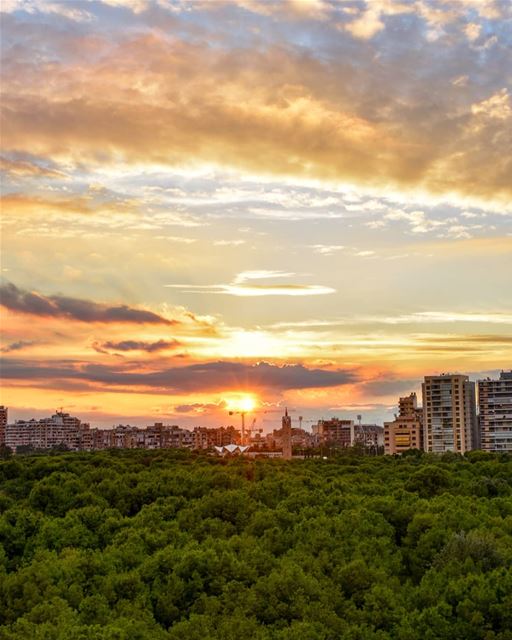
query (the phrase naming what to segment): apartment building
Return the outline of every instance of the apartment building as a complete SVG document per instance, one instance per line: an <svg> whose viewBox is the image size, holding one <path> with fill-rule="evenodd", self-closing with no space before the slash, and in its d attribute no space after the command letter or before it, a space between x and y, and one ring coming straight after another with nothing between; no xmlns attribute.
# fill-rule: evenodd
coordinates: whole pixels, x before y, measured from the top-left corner
<svg viewBox="0 0 512 640"><path fill-rule="evenodd" d="M0 447L5 446L5 429L7 425L8 417L8 408L2 405L0 408Z"/></svg>
<svg viewBox="0 0 512 640"><path fill-rule="evenodd" d="M433 376L426 376L422 385L424 425L424 449L429 452L442 453L448 451L463 453L472 449L479 448L479 438L476 415L475 383L469 381L468 376L457 374L442 374Z"/></svg>
<svg viewBox="0 0 512 640"><path fill-rule="evenodd" d="M349 447L353 445L355 441L355 430L354 421L345 419L331 418L332 419L318 421L317 425L313 425L313 434L318 436L320 442L327 443L344 447Z"/></svg>
<svg viewBox="0 0 512 640"><path fill-rule="evenodd" d="M27 421L19 420L12 424L7 424L5 428L5 445L15 451L22 446L30 446L37 449L48 449L62 446L74 451L81 449L82 431L89 430L89 425L81 423L79 419L71 416L67 413L57 412L51 417L38 420L32 419Z"/></svg>
<svg viewBox="0 0 512 640"><path fill-rule="evenodd" d="M384 448L385 454L393 455L402 453L407 450L412 449L423 449L424 445L423 424L423 409L417 406L417 398L416 393L412 393L404 397L400 397L398 405L399 412L393 421L384 423Z"/></svg>
<svg viewBox="0 0 512 640"><path fill-rule="evenodd" d="M479 426L481 441L481 448L486 451L499 452L512 452L512 371L502 371L498 380L489 378L478 381Z"/></svg>

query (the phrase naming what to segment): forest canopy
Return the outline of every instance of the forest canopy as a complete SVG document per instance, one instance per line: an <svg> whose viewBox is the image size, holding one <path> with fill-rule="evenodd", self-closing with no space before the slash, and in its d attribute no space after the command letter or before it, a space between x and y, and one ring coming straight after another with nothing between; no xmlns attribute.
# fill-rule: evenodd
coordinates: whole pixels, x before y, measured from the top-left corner
<svg viewBox="0 0 512 640"><path fill-rule="evenodd" d="M416 453L399 458L344 455L326 460L267 460L219 459L189 452L163 451L113 451L17 456L0 463L0 639L5 640L295 640L512 640L512 457L478 452L437 457Z"/></svg>

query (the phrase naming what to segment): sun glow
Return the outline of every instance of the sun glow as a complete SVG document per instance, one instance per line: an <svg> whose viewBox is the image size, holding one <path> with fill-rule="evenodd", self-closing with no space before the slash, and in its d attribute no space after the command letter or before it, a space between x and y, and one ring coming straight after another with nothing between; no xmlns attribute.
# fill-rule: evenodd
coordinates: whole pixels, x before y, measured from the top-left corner
<svg viewBox="0 0 512 640"><path fill-rule="evenodd" d="M234 413L249 413L253 411L256 407L256 400L254 396L248 395L241 395L234 397L230 398L226 401L228 410Z"/></svg>

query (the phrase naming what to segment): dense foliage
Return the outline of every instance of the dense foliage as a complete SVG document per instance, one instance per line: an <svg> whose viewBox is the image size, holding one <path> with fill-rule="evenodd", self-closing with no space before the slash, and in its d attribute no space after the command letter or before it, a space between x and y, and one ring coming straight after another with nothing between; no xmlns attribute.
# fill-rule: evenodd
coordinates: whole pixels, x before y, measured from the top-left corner
<svg viewBox="0 0 512 640"><path fill-rule="evenodd" d="M15 457L0 464L0 638L44 640L245 640L313 640L328 639L367 640L512 640L512 458L475 452L463 458L453 455L436 458L424 455L366 458L354 456L286 462L275 460L223 460L181 452L114 451Z"/></svg>

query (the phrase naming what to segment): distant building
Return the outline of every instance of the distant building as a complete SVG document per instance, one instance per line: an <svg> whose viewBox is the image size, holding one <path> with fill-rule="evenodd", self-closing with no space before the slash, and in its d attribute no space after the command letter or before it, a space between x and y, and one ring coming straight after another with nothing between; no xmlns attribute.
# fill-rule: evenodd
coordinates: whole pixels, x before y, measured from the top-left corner
<svg viewBox="0 0 512 640"><path fill-rule="evenodd" d="M199 427L195 427L193 431L193 448L198 449L210 449L215 446L225 446L229 444L241 444L240 432L232 426L215 428Z"/></svg>
<svg viewBox="0 0 512 640"><path fill-rule="evenodd" d="M333 417L329 420L320 420L313 428L313 433L318 436L320 443L326 443L343 447L348 447L353 446L355 439L355 428L353 420L338 419Z"/></svg>
<svg viewBox="0 0 512 640"><path fill-rule="evenodd" d="M144 429L129 425L118 425L110 429L91 429L89 424L81 423L80 419L73 417L66 413L58 412L51 417L38 420L19 421L5 426L5 444L15 451L20 447L26 446L36 449L49 449L57 447L64 447L70 450L98 450L114 448L129 449L192 448L195 442L195 432L175 426L156 423ZM208 430L208 446L230 444L233 440L234 427Z"/></svg>
<svg viewBox="0 0 512 640"><path fill-rule="evenodd" d="M410 449L423 449L424 444L423 427L423 410L417 407L417 398L415 393L412 393L408 396L399 398L399 413L392 422L384 422L384 448L385 454L398 454Z"/></svg>
<svg viewBox="0 0 512 640"><path fill-rule="evenodd" d="M4 406L0 406L0 447L5 445L5 429L7 425L8 417L8 409Z"/></svg>
<svg viewBox="0 0 512 640"><path fill-rule="evenodd" d="M479 439L476 416L475 389L475 384L469 381L468 376L457 374L442 374L435 376L426 376L422 386L424 421L424 447L426 451L439 453L450 451L462 453L479 447Z"/></svg>
<svg viewBox="0 0 512 640"><path fill-rule="evenodd" d="M12 424L7 424L5 428L5 445L16 451L18 447L27 446L37 449L49 449L57 447L64 447L71 450L81 450L82 432L89 430L89 424L82 424L80 420L66 413L58 412L49 418L45 418L40 420L18 421Z"/></svg>
<svg viewBox="0 0 512 640"><path fill-rule="evenodd" d="M286 437L286 431L281 428L272 431L264 436L260 434L255 434L250 442L252 451L256 450L275 451L280 450L282 453L283 445L283 432ZM294 448L303 449L317 446L318 438L311 433L301 428L291 427L291 431L290 435L292 452Z"/></svg>
<svg viewBox="0 0 512 640"><path fill-rule="evenodd" d="M163 426L161 432L161 437L160 444L161 448L192 448L194 440L193 434L190 430L182 428L176 425L170 426ZM154 427L159 426L157 422Z"/></svg>
<svg viewBox="0 0 512 640"><path fill-rule="evenodd" d="M354 444L376 452L381 451L384 445L384 430L383 426L375 424L355 424L354 429Z"/></svg>
<svg viewBox="0 0 512 640"><path fill-rule="evenodd" d="M285 414L282 418L282 431L281 435L282 443L282 458L288 460L292 459L292 436L291 415L290 417L286 408L285 410Z"/></svg>
<svg viewBox="0 0 512 640"><path fill-rule="evenodd" d="M487 379L478 381L478 392L479 422L481 442L481 448L486 451L503 452L512 452L512 371L501 373L499 379Z"/></svg>

